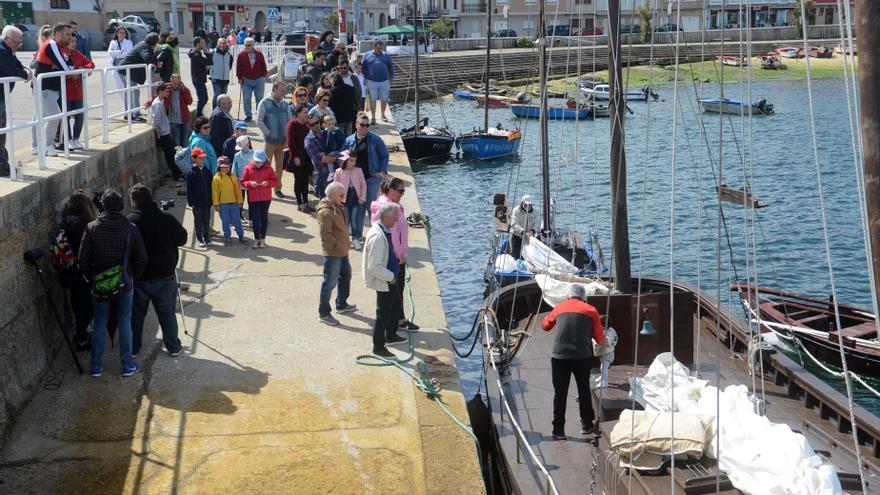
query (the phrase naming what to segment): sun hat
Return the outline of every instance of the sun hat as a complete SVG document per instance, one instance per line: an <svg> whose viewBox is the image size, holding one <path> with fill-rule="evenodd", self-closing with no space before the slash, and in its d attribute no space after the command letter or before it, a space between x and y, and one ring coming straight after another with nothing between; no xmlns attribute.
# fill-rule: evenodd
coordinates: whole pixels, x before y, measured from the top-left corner
<svg viewBox="0 0 880 495"><path fill-rule="evenodd" d="M236 123L234 127L236 129L247 129L248 127L247 123L243 121L240 121Z"/></svg>
<svg viewBox="0 0 880 495"><path fill-rule="evenodd" d="M196 147L192 149L191 154L192 157L207 157L207 154L200 147Z"/></svg>
<svg viewBox="0 0 880 495"><path fill-rule="evenodd" d="M256 163L257 162L265 163L269 161L269 159L265 151L261 149L256 151L255 150L253 159Z"/></svg>
<svg viewBox="0 0 880 495"><path fill-rule="evenodd" d="M248 146L250 142L250 138L247 136L240 136L235 140L236 144L235 149L236 151L240 151L246 149Z"/></svg>

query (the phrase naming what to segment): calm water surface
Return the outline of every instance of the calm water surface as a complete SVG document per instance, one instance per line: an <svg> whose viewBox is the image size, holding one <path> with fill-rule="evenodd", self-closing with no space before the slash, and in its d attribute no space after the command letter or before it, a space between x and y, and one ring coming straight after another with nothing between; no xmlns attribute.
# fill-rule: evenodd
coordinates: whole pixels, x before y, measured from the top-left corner
<svg viewBox="0 0 880 495"><path fill-rule="evenodd" d="M763 97L776 106L776 115L745 118L700 113L695 101L698 87L679 85L679 103L675 108L672 85L655 86L662 99L652 103L631 102L626 122L630 235L633 271L688 280L715 295L717 203L714 189L719 176L732 188L750 184L755 195L771 206L757 211L758 227L748 217L753 212L735 205L725 204L726 235L721 248L721 300L741 314L737 296L725 289L730 283L750 277L761 285L823 298L831 294L805 81L756 81L752 87L753 98ZM516 120L508 109L491 109L489 123L523 127L525 137L520 157L486 163L455 156L448 164L413 166L423 212L431 217L431 244L450 330L459 335L467 334L483 298L483 274L489 257L492 231L491 194L502 191L514 199L526 194L541 195L537 121ZM839 301L870 309L871 303L843 80L829 79L814 82L817 146L824 190L833 272ZM597 230L609 267L613 257L610 243L609 120L550 123L551 193L557 202L557 224ZM445 121L456 133L481 126L483 112L471 102L443 99L421 105L421 115L437 126ZM458 360L467 397L476 393L482 383L479 350L471 358ZM411 103L395 106L394 115L401 126L410 126L415 113ZM880 400L861 390L858 402L880 413ZM740 98L740 85L725 84L725 97ZM718 97L719 87L706 84L705 96ZM458 348L466 352L472 342L462 342ZM824 377L842 390L842 381Z"/></svg>

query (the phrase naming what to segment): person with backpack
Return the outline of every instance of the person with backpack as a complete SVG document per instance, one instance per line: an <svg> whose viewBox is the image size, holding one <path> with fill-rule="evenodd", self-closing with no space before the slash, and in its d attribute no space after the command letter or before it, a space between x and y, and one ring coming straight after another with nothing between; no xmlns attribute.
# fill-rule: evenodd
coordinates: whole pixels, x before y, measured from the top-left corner
<svg viewBox="0 0 880 495"><path fill-rule="evenodd" d="M62 219L52 240L52 262L58 274L60 284L68 290L69 299L75 321L74 345L80 351L89 349L89 337L88 328L92 321L93 311L89 284L83 276L79 263L80 245L87 225L97 217L96 210L89 196L80 189L71 195L66 202L62 214Z"/></svg>
<svg viewBox="0 0 880 495"><path fill-rule="evenodd" d="M177 357L183 348L178 336L178 325L176 315L177 277L178 249L185 244L188 237L187 231L171 213L162 211L154 201L151 192L145 185L138 183L133 186L129 192L133 210L127 217L137 228L143 236L148 261L143 272L135 281L132 311L132 352L134 356L140 352L145 319L151 302L162 332L162 339L166 350L171 357Z"/></svg>
<svg viewBox="0 0 880 495"><path fill-rule="evenodd" d="M218 169L212 180L212 201L214 208L220 215L224 237L224 245L231 246L231 228L234 227L240 244L245 244L245 240L240 215L243 204L243 196L240 184L236 175L231 172L230 160L226 156L221 156L218 162Z"/></svg>
<svg viewBox="0 0 880 495"><path fill-rule="evenodd" d="M102 358L104 349L104 341L112 306L115 302L118 325L119 349L123 377L129 377L140 371L140 366L132 359L132 330L131 323L134 279L140 277L147 265L148 257L140 231L122 213L124 202L119 192L109 189L101 197L104 211L86 227L79 250L79 265L84 275L91 283L94 318L91 346L90 375L95 378L101 377L103 370Z"/></svg>
<svg viewBox="0 0 880 495"><path fill-rule="evenodd" d="M212 214L212 199L211 194L212 174L205 163L206 154L201 148L197 147L191 150L193 165L186 177L186 189L187 203L192 209L194 220L194 234L198 247L205 247L211 244L210 233L210 222Z"/></svg>

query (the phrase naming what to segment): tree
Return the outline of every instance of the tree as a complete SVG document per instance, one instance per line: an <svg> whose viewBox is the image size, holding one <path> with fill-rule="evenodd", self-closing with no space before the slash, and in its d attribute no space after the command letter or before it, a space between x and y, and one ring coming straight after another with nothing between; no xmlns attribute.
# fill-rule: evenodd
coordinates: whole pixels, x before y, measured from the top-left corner
<svg viewBox="0 0 880 495"><path fill-rule="evenodd" d="M451 31L453 30L453 24L447 17L441 17L427 25L427 31L433 35L433 37L441 39L446 39Z"/></svg>
<svg viewBox="0 0 880 495"><path fill-rule="evenodd" d="M649 0L645 0L644 4L636 9L636 11L640 18L640 25L641 37L643 42L649 42L652 34L652 20L653 12L649 2Z"/></svg>
<svg viewBox="0 0 880 495"><path fill-rule="evenodd" d="M334 32L338 31L339 23L339 16L337 10L332 10L322 18L322 22L325 28Z"/></svg>
<svg viewBox="0 0 880 495"><path fill-rule="evenodd" d="M792 14L796 20L796 30L798 38L803 37L802 15L801 2L798 0L795 4ZM814 25L816 21L816 7L813 0L806 0L806 19L807 25Z"/></svg>

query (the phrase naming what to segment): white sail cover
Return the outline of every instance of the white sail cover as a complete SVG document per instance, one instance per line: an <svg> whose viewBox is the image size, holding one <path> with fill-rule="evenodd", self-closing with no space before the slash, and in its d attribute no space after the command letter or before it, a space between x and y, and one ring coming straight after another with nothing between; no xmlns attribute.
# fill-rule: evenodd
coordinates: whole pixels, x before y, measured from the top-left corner
<svg viewBox="0 0 880 495"><path fill-rule="evenodd" d="M579 270L571 263L555 252L542 242L533 236L528 241L523 243L522 253L525 260L539 271L571 275L577 274Z"/></svg>
<svg viewBox="0 0 880 495"><path fill-rule="evenodd" d="M720 442L719 468L726 474L737 489L752 495L800 494L807 495L835 495L844 493L834 467L826 463L812 448L804 436L793 432L787 425L771 423L766 417L756 414L745 385L729 385L718 396L718 389L701 380L690 377L686 367L674 359L671 353L664 353L657 356L644 377L630 379L633 397L649 411L674 411L712 416L712 424L705 454L714 459ZM720 435L716 434L720 417Z"/></svg>
<svg viewBox="0 0 880 495"><path fill-rule="evenodd" d="M568 299L568 291L570 286L575 284L583 286L585 288L587 296L600 295L607 295L610 289L603 284L598 282L570 282L555 279L548 275L544 274L538 274L533 277L542 290L542 299L549 305L553 307L562 302Z"/></svg>

